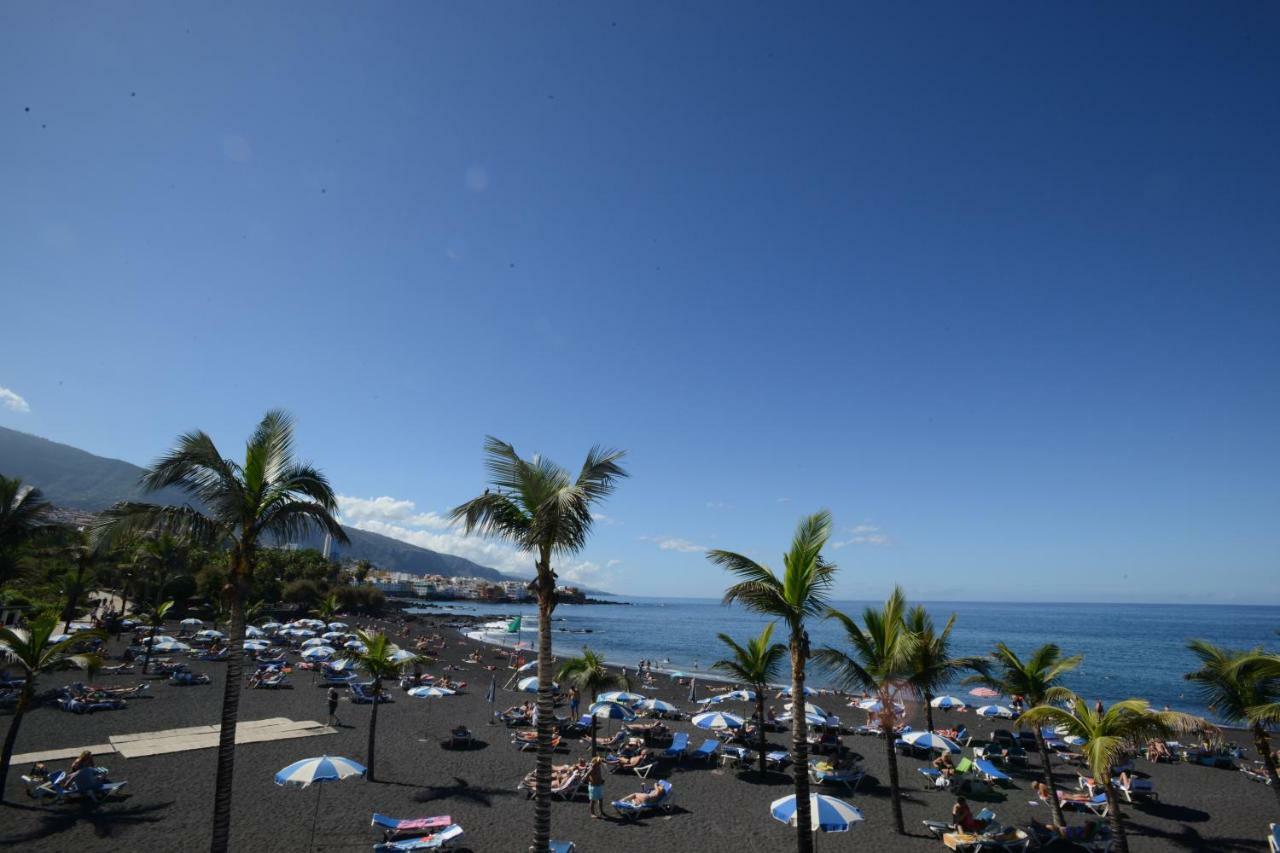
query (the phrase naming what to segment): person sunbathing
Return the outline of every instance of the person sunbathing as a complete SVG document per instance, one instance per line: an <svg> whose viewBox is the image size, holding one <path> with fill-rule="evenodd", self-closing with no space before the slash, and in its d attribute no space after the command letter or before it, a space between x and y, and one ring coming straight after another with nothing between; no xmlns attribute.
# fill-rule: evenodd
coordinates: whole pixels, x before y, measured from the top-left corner
<svg viewBox="0 0 1280 853"><path fill-rule="evenodd" d="M641 750L629 756L620 754L616 756L617 760L615 766L619 769L634 769L644 765L650 763L654 760L652 751L647 750Z"/></svg>
<svg viewBox="0 0 1280 853"><path fill-rule="evenodd" d="M1147 757L1151 762L1168 761L1173 762L1173 756L1164 740L1151 740L1147 746Z"/></svg>
<svg viewBox="0 0 1280 853"><path fill-rule="evenodd" d="M1032 818L1029 825L1040 834L1051 834L1059 838L1072 842L1089 841L1094 839L1099 833L1101 825L1098 821L1091 821L1081 826L1063 826L1051 823L1042 823Z"/></svg>
<svg viewBox="0 0 1280 853"><path fill-rule="evenodd" d="M1072 792L1059 790L1057 793L1060 803L1088 803L1093 800L1093 796L1085 792Z"/></svg>
<svg viewBox="0 0 1280 853"><path fill-rule="evenodd" d="M655 804L659 801L663 794L663 790L660 786L655 786L648 790L630 794L622 798L620 802L626 803L637 806L643 806Z"/></svg>
<svg viewBox="0 0 1280 853"><path fill-rule="evenodd" d="M939 757L933 760L932 764L935 769L939 770L944 778L950 778L955 774L956 768L952 760L949 752L943 752Z"/></svg>
<svg viewBox="0 0 1280 853"><path fill-rule="evenodd" d="M952 823L962 832L975 832L981 830L985 824L977 820L974 816L969 805L964 797L958 797L952 811Z"/></svg>

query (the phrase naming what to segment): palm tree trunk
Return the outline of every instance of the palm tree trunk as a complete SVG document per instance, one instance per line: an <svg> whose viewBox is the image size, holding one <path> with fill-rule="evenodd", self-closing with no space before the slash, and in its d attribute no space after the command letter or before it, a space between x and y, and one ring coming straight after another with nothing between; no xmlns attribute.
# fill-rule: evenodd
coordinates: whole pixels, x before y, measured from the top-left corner
<svg viewBox="0 0 1280 853"><path fill-rule="evenodd" d="M1123 824L1123 819L1120 809L1120 801L1114 786L1110 778L1110 768L1108 768L1105 779L1099 780L1102 784L1107 797L1107 807L1109 819L1116 844L1116 853L1129 853L1129 850Z"/></svg>
<svg viewBox="0 0 1280 853"><path fill-rule="evenodd" d="M31 697L34 693L33 678L29 673L21 693L3 745L3 750L0 754L0 802L3 802L5 786L15 748L18 731Z"/></svg>
<svg viewBox="0 0 1280 853"><path fill-rule="evenodd" d="M553 670L550 620L555 603L554 576L551 569L549 549L543 548L540 554L536 584L539 610L538 635L537 755L535 769L535 834L532 853L549 853L551 828L550 799L553 754L552 745L554 707L552 694Z"/></svg>
<svg viewBox="0 0 1280 853"><path fill-rule="evenodd" d="M765 726L765 711L764 690L767 685L755 685L757 696L757 712L758 718L757 722L759 738L758 753L758 767L760 776L764 777L766 773L766 763L767 741Z"/></svg>
<svg viewBox="0 0 1280 853"><path fill-rule="evenodd" d="M891 697L884 695L879 698L885 708L882 724L886 748L886 754L888 766L892 808L896 831L901 835L905 835L905 829L901 803L899 775L896 752L894 746L896 736L893 715L891 709Z"/></svg>
<svg viewBox="0 0 1280 853"><path fill-rule="evenodd" d="M814 846L813 841L809 778L807 732L807 721L805 715L805 662L803 650L804 637L797 633L791 639L792 677L792 712L794 775L796 805L797 853L812 853Z"/></svg>
<svg viewBox="0 0 1280 853"><path fill-rule="evenodd" d="M591 730L591 753L592 757L595 757L597 753L597 728L598 722L597 718L593 713L592 717Z"/></svg>
<svg viewBox="0 0 1280 853"><path fill-rule="evenodd" d="M1043 778L1049 789L1051 799L1050 803L1054 818L1054 822L1059 826L1066 825L1058 795L1058 791L1054 780L1049 751L1039 726L1033 730L1042 766Z"/></svg>
<svg viewBox="0 0 1280 853"><path fill-rule="evenodd" d="M377 715L381 692L381 677L374 677L372 692L373 702L367 745L366 761L367 767L367 780L375 781L375 750Z"/></svg>
<svg viewBox="0 0 1280 853"><path fill-rule="evenodd" d="M934 731L934 723L932 711L932 695L927 691L923 693L924 703L924 708L926 715L927 729L930 733Z"/></svg>
<svg viewBox="0 0 1280 853"><path fill-rule="evenodd" d="M1265 771L1270 781L1270 785L1276 798L1280 802L1280 780L1275 761L1271 753L1270 743L1266 731L1260 723L1254 723L1253 732L1255 743L1255 747L1261 756L1264 764Z"/></svg>
<svg viewBox="0 0 1280 853"><path fill-rule="evenodd" d="M229 847L238 709L242 687L242 664L244 633L243 592L243 558L240 554L232 553L232 571L227 587L231 616L229 628L228 650L218 747L217 768L215 783L213 824L211 840L211 853L227 853Z"/></svg>

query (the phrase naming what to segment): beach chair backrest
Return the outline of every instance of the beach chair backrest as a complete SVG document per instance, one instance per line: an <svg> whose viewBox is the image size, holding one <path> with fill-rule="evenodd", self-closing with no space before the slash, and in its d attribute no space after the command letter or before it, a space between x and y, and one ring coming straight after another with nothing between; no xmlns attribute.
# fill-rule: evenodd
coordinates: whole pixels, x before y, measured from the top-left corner
<svg viewBox="0 0 1280 853"><path fill-rule="evenodd" d="M682 732L678 732L673 737L670 749L672 751L681 751L687 748L688 744L688 735Z"/></svg>
<svg viewBox="0 0 1280 853"><path fill-rule="evenodd" d="M989 808L984 808L974 816L977 821L986 823L992 821L996 818L996 814Z"/></svg>

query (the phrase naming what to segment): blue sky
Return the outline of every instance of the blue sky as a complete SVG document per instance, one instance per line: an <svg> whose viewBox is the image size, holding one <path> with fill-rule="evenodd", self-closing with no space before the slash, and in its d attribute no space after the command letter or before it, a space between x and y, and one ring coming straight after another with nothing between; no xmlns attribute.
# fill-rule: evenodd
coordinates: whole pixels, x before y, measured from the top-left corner
<svg viewBox="0 0 1280 853"><path fill-rule="evenodd" d="M595 441L627 448L632 476L611 500L589 549L564 572L599 587L640 594L717 595L726 581L699 550L724 546L776 562L799 515L826 506L837 516L842 598L878 596L895 580L920 598L1280 602L1280 55L1280 9L1267 3L1116 8L1103 4L912 4L908 10L732 4L379 4L374 12L332 3L191 5L9 4L0 9L0 314L0 424L144 464L183 430L199 426L233 449L269 406L296 413L302 449L332 476L352 522L514 569L528 561L443 528L438 514L484 488L480 449L486 432L573 466Z"/></svg>

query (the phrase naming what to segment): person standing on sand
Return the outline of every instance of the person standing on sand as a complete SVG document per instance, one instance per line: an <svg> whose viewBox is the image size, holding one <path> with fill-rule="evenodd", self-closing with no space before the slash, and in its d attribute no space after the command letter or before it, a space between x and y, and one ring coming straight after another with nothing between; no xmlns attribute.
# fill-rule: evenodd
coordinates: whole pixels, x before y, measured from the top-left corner
<svg viewBox="0 0 1280 853"><path fill-rule="evenodd" d="M339 694L335 686L330 686L327 694L328 706L328 724L332 726L339 726L340 723L337 717L337 711L339 700Z"/></svg>
<svg viewBox="0 0 1280 853"><path fill-rule="evenodd" d="M602 818L606 817L604 805L604 785L605 781L603 763L599 756L593 756L587 773L587 777L589 800L589 807L592 818ZM600 814L596 815L596 807L599 803Z"/></svg>
<svg viewBox="0 0 1280 853"><path fill-rule="evenodd" d="M571 718L576 720L579 716L580 698L579 691L576 686L570 688L569 696L569 700L571 714Z"/></svg>

